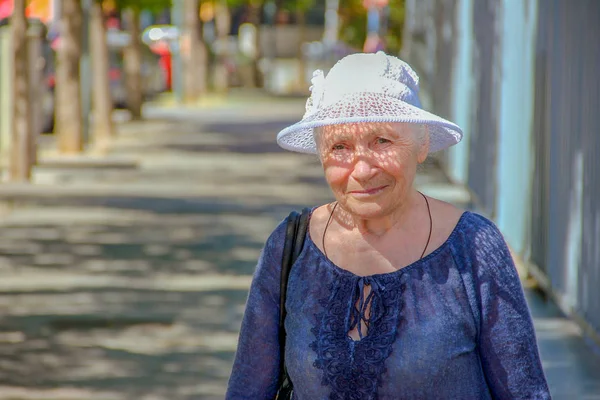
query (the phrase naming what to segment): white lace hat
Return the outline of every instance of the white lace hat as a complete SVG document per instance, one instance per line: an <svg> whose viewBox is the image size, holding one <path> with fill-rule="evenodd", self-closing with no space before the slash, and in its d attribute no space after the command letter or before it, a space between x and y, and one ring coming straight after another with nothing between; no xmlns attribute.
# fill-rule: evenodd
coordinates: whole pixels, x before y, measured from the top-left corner
<svg viewBox="0 0 600 400"><path fill-rule="evenodd" d="M317 153L316 145L313 132L314 128L329 125L352 123L379 122L399 122L423 124L429 128L430 142L429 152L435 152L446 148L459 142L462 137L462 130L455 124L436 115L423 110L418 97L419 88L417 75L408 64L397 58L380 51L374 54L352 54L338 61L331 69L327 76L320 70L315 71L312 79L311 94L306 104L306 113L301 121L282 130L277 136L277 143L285 149L305 153Z"/></svg>

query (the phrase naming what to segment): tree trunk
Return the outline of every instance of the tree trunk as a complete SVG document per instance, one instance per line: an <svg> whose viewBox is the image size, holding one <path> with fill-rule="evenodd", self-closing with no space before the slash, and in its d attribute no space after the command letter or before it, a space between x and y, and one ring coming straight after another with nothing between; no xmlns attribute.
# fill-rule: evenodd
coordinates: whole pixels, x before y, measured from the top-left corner
<svg viewBox="0 0 600 400"><path fill-rule="evenodd" d="M263 87L264 82L264 78L260 70L259 65L259 61L262 57L261 46L261 15L264 5L264 0L262 0L254 5L254 3L250 5L250 11L249 22L256 26L256 35L255 42L256 54L254 59L252 62L252 67L253 85L256 87Z"/></svg>
<svg viewBox="0 0 600 400"><path fill-rule="evenodd" d="M30 120L28 66L28 54L27 21L25 15L25 0L15 0L13 14L11 18L14 62L13 110L14 114L13 121L11 159L9 177L10 181L26 181L30 179L32 163L31 155L32 127Z"/></svg>
<svg viewBox="0 0 600 400"><path fill-rule="evenodd" d="M297 25L299 30L299 39L297 51L298 67L298 74L297 78L298 80L297 87L298 91L302 91L306 87L305 79L306 81L305 73L306 67L305 58L303 54L303 45L306 41L307 35L307 30L305 14L304 10L298 4L296 12Z"/></svg>
<svg viewBox="0 0 600 400"><path fill-rule="evenodd" d="M340 18L339 15L339 0L326 0L325 24L322 41L328 49L332 49L338 40Z"/></svg>
<svg viewBox="0 0 600 400"><path fill-rule="evenodd" d="M202 24L199 15L199 0L184 0L184 45L182 49L184 96L184 102L196 102L206 90L208 63L207 50L203 39L202 28Z"/></svg>
<svg viewBox="0 0 600 400"><path fill-rule="evenodd" d="M31 135L31 139L29 143L31 161L32 165L36 165L38 160L37 149L37 144L39 136L43 130L43 120L44 116L42 99L44 98L45 93L44 77L43 48L45 40L45 29L40 22L29 25L27 32L28 42L28 65L29 101L29 115Z"/></svg>
<svg viewBox="0 0 600 400"><path fill-rule="evenodd" d="M127 99L127 106L131 114L132 119L137 120L141 119L142 115L143 89L141 70L142 70L142 45L140 33L140 10L136 8L125 10L124 15L129 32L130 42L126 47L124 51L124 58L125 80Z"/></svg>
<svg viewBox="0 0 600 400"><path fill-rule="evenodd" d="M92 137L94 142L94 146L100 150L106 150L114 135L114 130L112 119L113 103L110 90L109 71L109 55L106 30L101 0L94 0L91 5L90 26L90 44L92 71L92 94L93 116Z"/></svg>
<svg viewBox="0 0 600 400"><path fill-rule="evenodd" d="M83 128L80 77L80 60L82 53L82 23L83 15L80 0L64 0L61 2L62 12L60 20L60 38L56 56L55 119L55 131L57 136L59 152L69 154L80 153L83 148Z"/></svg>
<svg viewBox="0 0 600 400"><path fill-rule="evenodd" d="M222 93L227 91L229 87L229 76L227 63L230 56L228 46L228 38L231 26L231 16L225 0L220 0L216 7L215 21L217 36L218 49L213 81L215 90Z"/></svg>

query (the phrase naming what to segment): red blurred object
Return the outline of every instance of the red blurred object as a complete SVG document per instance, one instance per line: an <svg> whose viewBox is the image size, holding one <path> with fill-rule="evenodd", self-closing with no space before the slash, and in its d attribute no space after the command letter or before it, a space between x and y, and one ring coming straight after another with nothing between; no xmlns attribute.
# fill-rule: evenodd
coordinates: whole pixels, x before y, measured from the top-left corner
<svg viewBox="0 0 600 400"><path fill-rule="evenodd" d="M160 56L159 61L159 65L163 72L165 77L165 85L167 90L171 90L172 84L172 63L171 50L169 42L164 40L160 40L150 43L149 47L152 52Z"/></svg>
<svg viewBox="0 0 600 400"><path fill-rule="evenodd" d="M169 44L167 41L161 40L159 41L152 42L149 46L150 50L154 53L163 56L161 55L169 54L171 53Z"/></svg>
<svg viewBox="0 0 600 400"><path fill-rule="evenodd" d="M120 28L120 22L118 18L114 17L109 17L111 18L107 18L106 23L106 28L109 29L114 29L119 30Z"/></svg>
<svg viewBox="0 0 600 400"><path fill-rule="evenodd" d="M0 0L0 20L10 17L12 13L13 9L13 5L12 0Z"/></svg>
<svg viewBox="0 0 600 400"><path fill-rule="evenodd" d="M54 74L51 74L46 77L46 81L48 88L53 89L55 86L56 81L55 76Z"/></svg>
<svg viewBox="0 0 600 400"><path fill-rule="evenodd" d="M374 33L370 33L367 37L363 48L363 52L368 53L375 53L379 51L385 51L385 44L382 38L378 34Z"/></svg>
<svg viewBox="0 0 600 400"><path fill-rule="evenodd" d="M162 69L165 77L165 86L167 90L172 90L172 61L171 52L160 55L159 64L160 68Z"/></svg>
<svg viewBox="0 0 600 400"><path fill-rule="evenodd" d="M51 41L50 46L54 51L57 51L58 47L60 44L60 37L57 37Z"/></svg>
<svg viewBox="0 0 600 400"><path fill-rule="evenodd" d="M116 67L113 67L109 69L109 79L112 80L119 80L121 77L121 73L120 69Z"/></svg>
<svg viewBox="0 0 600 400"><path fill-rule="evenodd" d="M368 9L369 8L382 8L386 7L389 3L389 0L363 0L363 6Z"/></svg>
<svg viewBox="0 0 600 400"><path fill-rule="evenodd" d="M27 2L26 13L26 17L33 19L37 19L47 24L49 20L52 19L52 8L50 0L31 0ZM11 16L14 8L14 0L0 0L0 20L8 18Z"/></svg>

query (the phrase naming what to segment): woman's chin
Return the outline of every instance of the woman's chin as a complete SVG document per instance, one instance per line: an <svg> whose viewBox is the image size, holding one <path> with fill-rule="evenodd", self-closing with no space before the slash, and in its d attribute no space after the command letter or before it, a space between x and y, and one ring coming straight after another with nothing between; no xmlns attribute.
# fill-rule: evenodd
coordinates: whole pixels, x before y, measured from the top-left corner
<svg viewBox="0 0 600 400"><path fill-rule="evenodd" d="M345 208L352 214L356 217L364 218L367 219L380 217L387 214L387 212L390 206L388 202L374 201L368 201L352 199L348 199L345 204Z"/></svg>

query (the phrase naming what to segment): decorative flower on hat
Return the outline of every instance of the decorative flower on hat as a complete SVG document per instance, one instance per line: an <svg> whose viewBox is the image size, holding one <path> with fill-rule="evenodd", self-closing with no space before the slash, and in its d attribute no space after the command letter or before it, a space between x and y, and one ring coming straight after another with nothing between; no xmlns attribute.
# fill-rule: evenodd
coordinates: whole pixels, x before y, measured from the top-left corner
<svg viewBox="0 0 600 400"><path fill-rule="evenodd" d="M311 95L307 103L307 107L306 114L309 115L313 114L318 111L320 105L323 99L324 94L325 90L325 76L323 70L316 70L313 74L311 81L312 85L309 90L311 91Z"/></svg>

